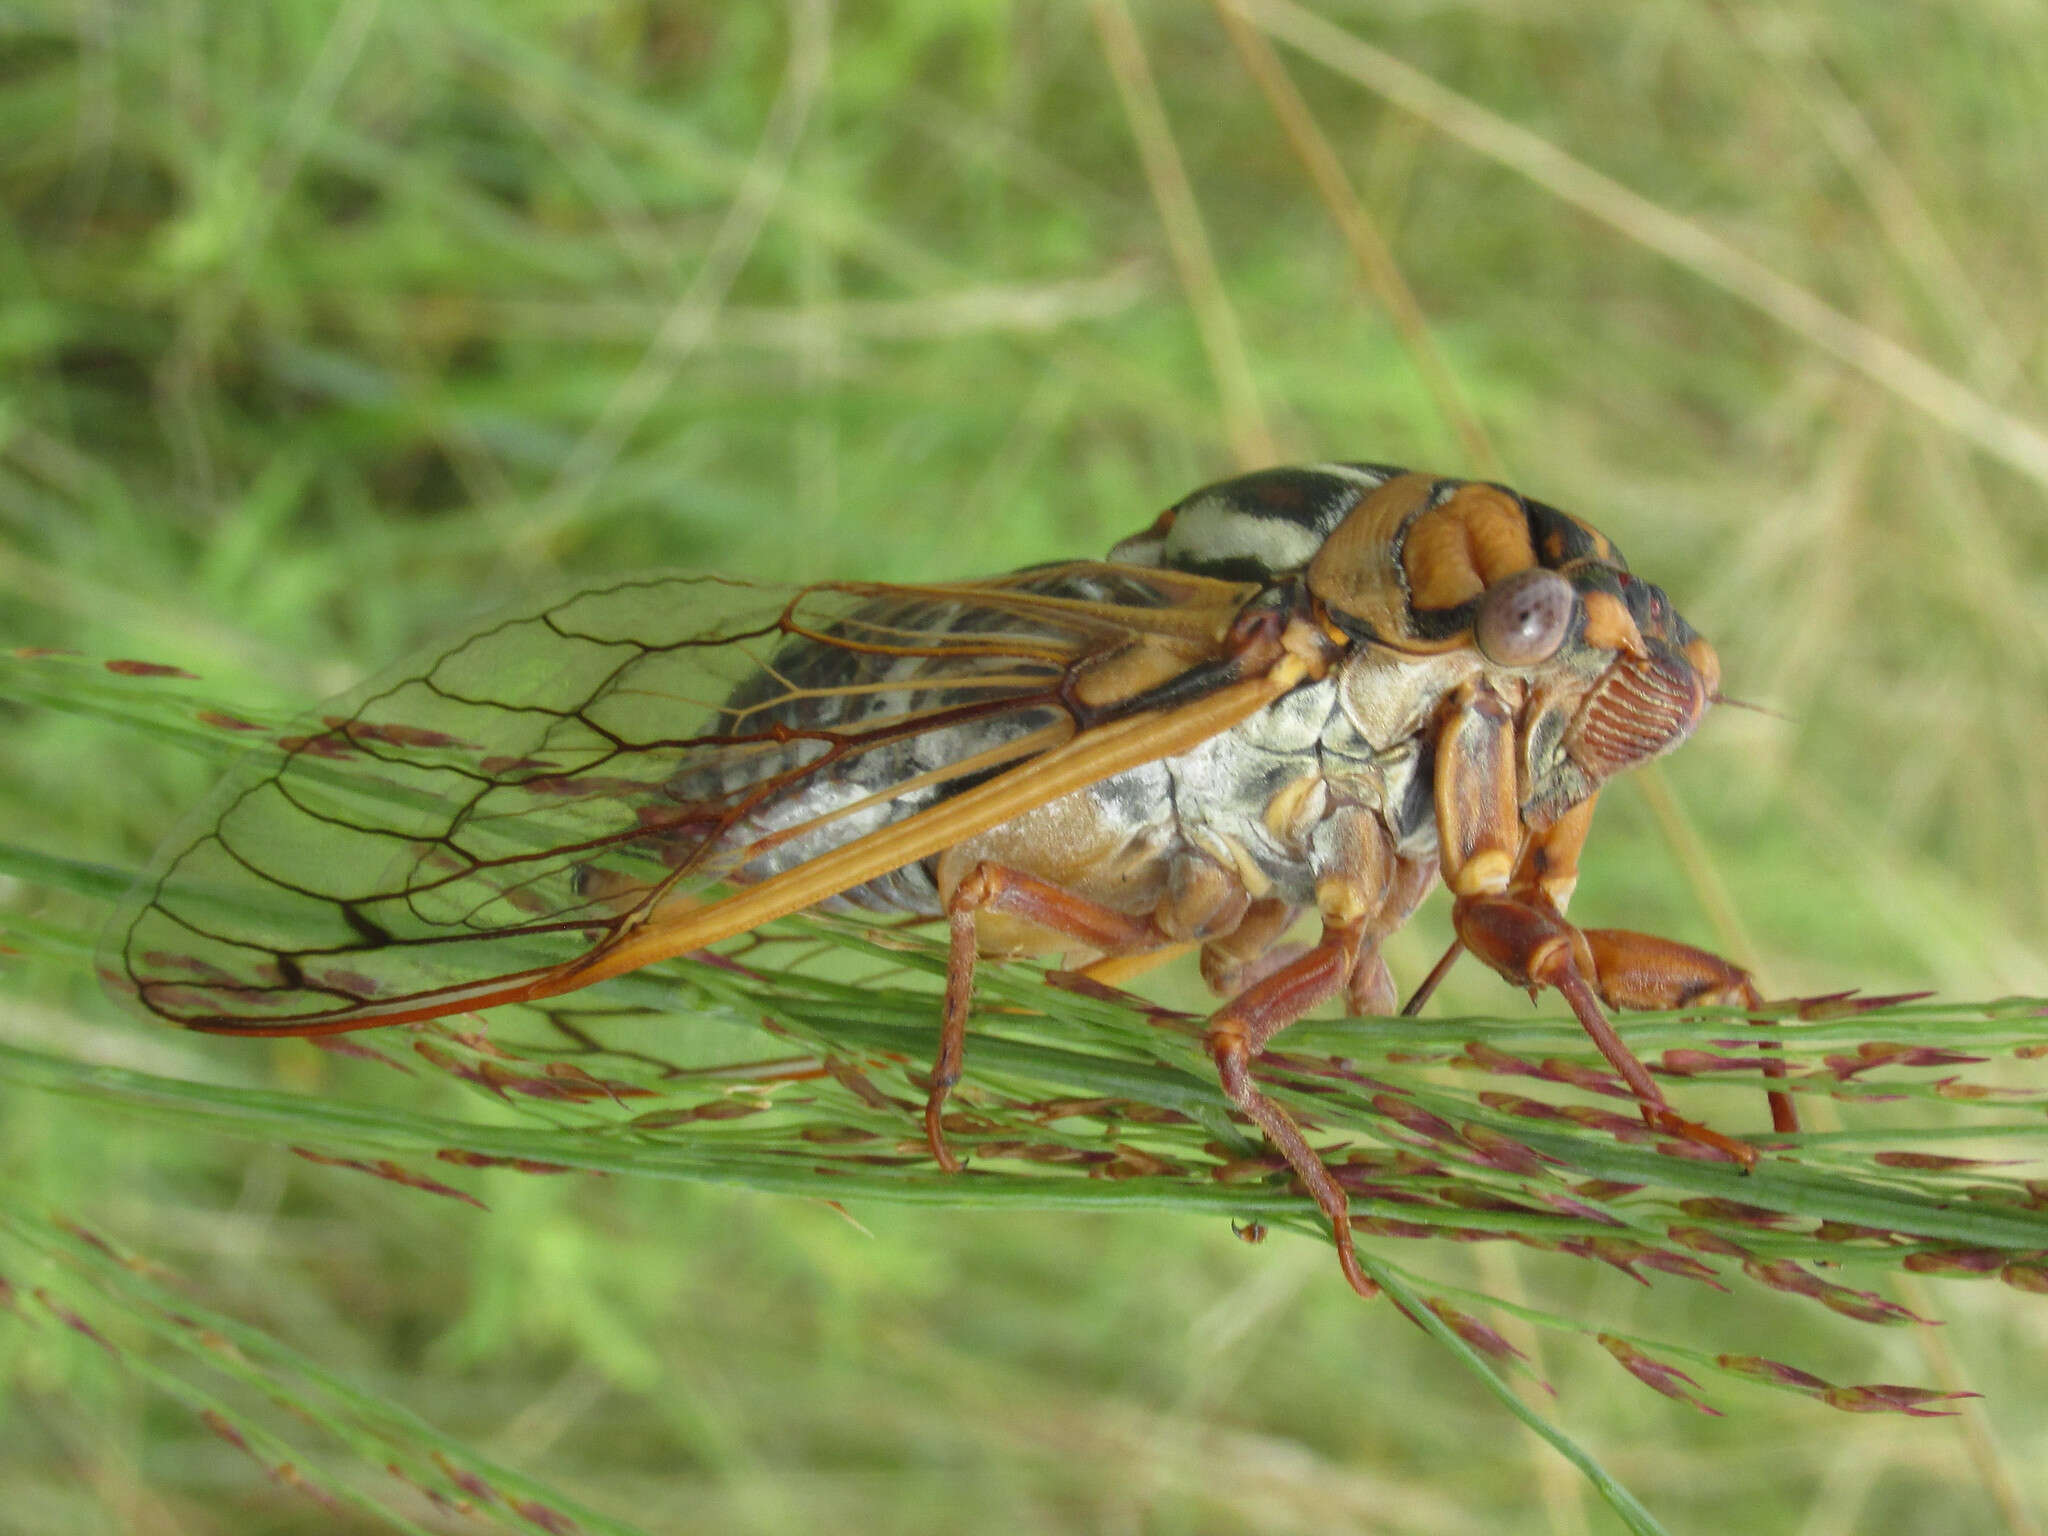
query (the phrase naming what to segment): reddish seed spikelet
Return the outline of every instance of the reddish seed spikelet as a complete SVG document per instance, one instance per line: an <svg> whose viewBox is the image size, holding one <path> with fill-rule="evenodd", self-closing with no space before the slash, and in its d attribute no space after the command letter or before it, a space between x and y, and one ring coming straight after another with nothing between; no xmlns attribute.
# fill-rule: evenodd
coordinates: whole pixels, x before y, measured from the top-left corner
<svg viewBox="0 0 2048 1536"><path fill-rule="evenodd" d="M371 1160L332 1156L307 1148L295 1146L289 1149L296 1156L319 1165L354 1170L410 1188L461 1201L482 1210L488 1209L484 1202L471 1194L410 1171L390 1159Z"/></svg>
<svg viewBox="0 0 2048 1536"><path fill-rule="evenodd" d="M1686 1403L1709 1415L1722 1416L1719 1412L1691 1390L1699 1384L1683 1370L1654 1358L1630 1342L1612 1334L1602 1333L1595 1338L1628 1371L1660 1394Z"/></svg>
<svg viewBox="0 0 2048 1536"><path fill-rule="evenodd" d="M1478 1095L1479 1101L1488 1107L1523 1118L1554 1121L1569 1121L1569 1116L1563 1107L1525 1096L1495 1091L1486 1091Z"/></svg>
<svg viewBox="0 0 2048 1536"><path fill-rule="evenodd" d="M1645 1187L1638 1183L1601 1179L1589 1179L1572 1186L1573 1193L1583 1199L1591 1201L1608 1201L1618 1199L1638 1192Z"/></svg>
<svg viewBox="0 0 2048 1536"><path fill-rule="evenodd" d="M1541 1064L1543 1079L1586 1091L1624 1099L1633 1099L1635 1095L1612 1074L1585 1065L1548 1057Z"/></svg>
<svg viewBox="0 0 2048 1536"><path fill-rule="evenodd" d="M1276 1155L1262 1156L1238 1156L1227 1149L1212 1144L1204 1149L1219 1159L1210 1170L1210 1177L1217 1182L1228 1184L1259 1181L1269 1177L1286 1165Z"/></svg>
<svg viewBox="0 0 2048 1536"><path fill-rule="evenodd" d="M1529 1217L1539 1216L1543 1213L1532 1207L1489 1190L1463 1185L1452 1185L1439 1192L1439 1198L1445 1206L1465 1210Z"/></svg>
<svg viewBox="0 0 2048 1536"><path fill-rule="evenodd" d="M2032 1089L2006 1088L1966 1082L1959 1079L1946 1079L1933 1084L1933 1091L1937 1097L1953 1101L1967 1102L1998 1098L2013 1099L2031 1099L2037 1096Z"/></svg>
<svg viewBox="0 0 2048 1536"><path fill-rule="evenodd" d="M1038 1160L1052 1162L1090 1163L1093 1176L1113 1179L1147 1177L1176 1177L1186 1171L1181 1163L1122 1144L1111 1153L1053 1146L1040 1146L1032 1148L1032 1155Z"/></svg>
<svg viewBox="0 0 2048 1536"><path fill-rule="evenodd" d="M1760 1054L1736 1055L1689 1048L1669 1048L1659 1055L1654 1068L1670 1075L1685 1077L1713 1071L1735 1071L1756 1072L1770 1058Z"/></svg>
<svg viewBox="0 0 2048 1536"><path fill-rule="evenodd" d="M1642 1251L1639 1245L1620 1240L1606 1240L1595 1237L1582 1236L1563 1239L1556 1244L1558 1251L1607 1264L1643 1286L1650 1282L1632 1267L1633 1260Z"/></svg>
<svg viewBox="0 0 2048 1536"><path fill-rule="evenodd" d="M200 1413L201 1422L215 1435L230 1445L246 1453L253 1454L247 1440L236 1427L217 1410L207 1409Z"/></svg>
<svg viewBox="0 0 2048 1536"><path fill-rule="evenodd" d="M1349 1222L1355 1232L1376 1236L1415 1239L1431 1239L1445 1236L1447 1229L1429 1224L1401 1221L1390 1218L1367 1215L1353 1215Z"/></svg>
<svg viewBox="0 0 2048 1536"><path fill-rule="evenodd" d="M309 1041L315 1048L334 1055L373 1062L399 1071L407 1075L414 1075L410 1067L387 1053L365 1043L355 1037L339 1035L309 1036Z"/></svg>
<svg viewBox="0 0 2048 1536"><path fill-rule="evenodd" d="M1680 1202L1679 1209L1686 1214L1705 1219L1735 1223L1763 1228L1783 1227L1793 1219L1784 1213L1768 1208L1717 1197L1700 1197Z"/></svg>
<svg viewBox="0 0 2048 1536"><path fill-rule="evenodd" d="M1589 1105L1567 1105L1560 1107L1563 1118L1578 1126L1601 1132L1626 1143L1639 1144L1652 1140L1652 1134L1638 1118L1619 1114Z"/></svg>
<svg viewBox="0 0 2048 1536"><path fill-rule="evenodd" d="M1464 1129L1463 1138L1477 1155L1477 1160L1483 1164L1503 1171L1530 1176L1545 1176L1557 1165L1554 1159L1547 1158L1526 1145L1488 1127L1469 1124Z"/></svg>
<svg viewBox="0 0 2048 1536"><path fill-rule="evenodd" d="M1828 1288L1828 1283L1811 1274L1792 1260L1765 1260L1752 1258L1744 1262L1744 1271L1753 1279L1771 1288L1791 1293L1817 1297Z"/></svg>
<svg viewBox="0 0 2048 1536"><path fill-rule="evenodd" d="M535 1501L515 1501L510 1506L514 1512L550 1536L574 1536L582 1528L567 1516Z"/></svg>
<svg viewBox="0 0 2048 1536"><path fill-rule="evenodd" d="M1369 1199L1387 1203L1426 1206L1437 1203L1428 1195L1402 1185L1379 1182L1347 1176L1348 1170L1337 1170L1338 1180L1347 1193L1360 1199Z"/></svg>
<svg viewBox="0 0 2048 1536"><path fill-rule="evenodd" d="M698 1121L714 1122L735 1120L750 1117L770 1110L769 1105L732 1098L711 1101L697 1106L689 1112L691 1118Z"/></svg>
<svg viewBox="0 0 2048 1536"><path fill-rule="evenodd" d="M385 1471L395 1479L405 1484L437 1509L450 1514L467 1515L473 1511L473 1507L465 1501L453 1498L439 1490L411 1476L397 1462L386 1462Z"/></svg>
<svg viewBox="0 0 2048 1536"><path fill-rule="evenodd" d="M1892 1230L1853 1223L1823 1220L1813 1230L1812 1236L1818 1240L1843 1243L1874 1242L1888 1246L1909 1240L1904 1235Z"/></svg>
<svg viewBox="0 0 2048 1536"><path fill-rule="evenodd" d="M213 709L203 709L196 712L194 718L204 725L218 729L239 733L251 733L261 731L261 726L237 716Z"/></svg>
<svg viewBox="0 0 2048 1536"><path fill-rule="evenodd" d="M1887 1324L1930 1321L1869 1292L1857 1291L1822 1280L1791 1260L1766 1261L1751 1258L1743 1263L1744 1272L1757 1281L1772 1288L1808 1297L1843 1315L1859 1321Z"/></svg>
<svg viewBox="0 0 2048 1536"><path fill-rule="evenodd" d="M2034 1294L2048 1294L2048 1264L2037 1259L2007 1264L1999 1272L2000 1281L2015 1289Z"/></svg>
<svg viewBox="0 0 2048 1536"><path fill-rule="evenodd" d="M119 1358L120 1352L114 1344L77 1313L61 1304L44 1287L37 1287L32 1294L39 1303L66 1328L81 1335L102 1348L110 1355Z"/></svg>
<svg viewBox="0 0 2048 1536"><path fill-rule="evenodd" d="M1770 1383L1817 1395L1830 1389L1830 1384L1824 1379L1784 1363L1753 1355L1722 1354L1717 1357L1717 1363L1722 1369Z"/></svg>
<svg viewBox="0 0 2048 1536"><path fill-rule="evenodd" d="M1853 990L1801 1000L1795 1015L1806 1022L1818 1022L1849 1017L1923 999L1933 995L1927 991L1860 997Z"/></svg>
<svg viewBox="0 0 2048 1536"><path fill-rule="evenodd" d="M1698 1260L1667 1250L1647 1246L1637 1262L1647 1268L1678 1277L1697 1281L1724 1293L1728 1288L1720 1282L1714 1269Z"/></svg>
<svg viewBox="0 0 2048 1536"><path fill-rule="evenodd" d="M1689 1160L1713 1163L1724 1163L1728 1161L1727 1154L1717 1148L1706 1146L1694 1141L1667 1138L1657 1141L1656 1151L1661 1155Z"/></svg>
<svg viewBox="0 0 2048 1536"><path fill-rule="evenodd" d="M436 1158L460 1166L482 1168L505 1168L522 1173L548 1175L587 1171L569 1165L523 1158L497 1156L456 1148L443 1148L435 1153Z"/></svg>
<svg viewBox="0 0 2048 1536"><path fill-rule="evenodd" d="M1479 1041L1466 1042L1462 1051L1469 1061L1487 1070L1505 1075L1513 1075L1544 1079L1549 1077L1544 1068L1535 1063L1503 1051Z"/></svg>
<svg viewBox="0 0 2048 1536"><path fill-rule="evenodd" d="M467 1495L481 1503L498 1503L497 1491L474 1474L452 1462L445 1454L437 1451L432 1458L446 1476Z"/></svg>
<svg viewBox="0 0 2048 1536"><path fill-rule="evenodd" d="M1831 1310L1857 1321L1885 1325L1912 1324L1931 1325L1935 1320L1920 1316L1871 1292L1835 1286L1821 1294L1818 1299Z"/></svg>
<svg viewBox="0 0 2048 1536"><path fill-rule="evenodd" d="M1990 1160L1914 1152L1893 1151L1876 1153L1872 1160L1879 1166L1916 1170L1939 1171L1971 1167L2009 1165L2013 1160Z"/></svg>
<svg viewBox="0 0 2048 1536"><path fill-rule="evenodd" d="M1440 1299L1432 1298L1426 1304L1431 1312L1465 1342L1489 1358L1501 1361L1521 1361L1527 1358L1498 1332L1478 1319Z"/></svg>
<svg viewBox="0 0 2048 1536"><path fill-rule="evenodd" d="M1621 1225L1620 1219L1609 1212L1576 1198L1560 1194L1538 1191L1536 1197L1553 1210L1561 1214L1605 1225Z"/></svg>
<svg viewBox="0 0 2048 1536"><path fill-rule="evenodd" d="M1823 1058L1823 1065L1841 1082L1874 1068L1893 1066L1921 1069L1930 1067L1981 1063L1989 1058L1897 1043L1872 1041L1859 1045L1853 1055L1830 1055Z"/></svg>
<svg viewBox="0 0 2048 1536"><path fill-rule="evenodd" d="M857 1127L845 1126L805 1126L798 1133L801 1140L819 1145L849 1145L869 1142L879 1139L877 1134Z"/></svg>
<svg viewBox="0 0 2048 1536"><path fill-rule="evenodd" d="M1982 1278L1997 1273L2006 1262L2008 1255L1996 1249L1976 1248L1954 1248L1909 1254L1902 1261L1902 1267L1911 1272L1953 1278Z"/></svg>
<svg viewBox="0 0 2048 1536"><path fill-rule="evenodd" d="M1463 1140L1450 1122L1396 1095L1384 1093L1376 1096L1370 1101L1373 1108L1409 1131L1435 1141L1456 1143Z"/></svg>
<svg viewBox="0 0 2048 1536"><path fill-rule="evenodd" d="M1752 1261L1754 1257L1750 1250L1723 1235L1702 1227L1688 1226L1673 1226L1667 1229L1666 1235L1672 1242L1695 1251L1743 1261Z"/></svg>
<svg viewBox="0 0 2048 1536"><path fill-rule="evenodd" d="M1926 1405L1978 1397L1976 1392L1948 1392L1890 1384L1873 1384L1862 1386L1830 1388L1820 1395L1822 1402L1846 1412L1861 1413L1894 1412L1911 1417L1953 1416L1951 1411L1932 1408Z"/></svg>

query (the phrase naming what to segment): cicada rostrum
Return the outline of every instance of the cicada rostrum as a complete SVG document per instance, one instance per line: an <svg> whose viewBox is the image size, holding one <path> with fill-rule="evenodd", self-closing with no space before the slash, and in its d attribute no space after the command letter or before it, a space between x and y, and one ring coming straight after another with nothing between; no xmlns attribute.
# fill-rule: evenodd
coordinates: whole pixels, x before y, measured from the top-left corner
<svg viewBox="0 0 2048 1536"><path fill-rule="evenodd" d="M117 919L102 966L111 986L157 1017L205 1031L302 1035L408 1021L562 994L820 905L946 920L951 958L923 1126L934 1158L957 1170L940 1116L960 1069L977 957L1068 950L1101 960L1198 943L1204 976L1226 1000L1205 1034L1227 1098L1264 1132L1327 1214L1352 1285L1372 1292L1353 1254L1344 1193L1294 1121L1253 1082L1251 1063L1286 1025L1335 997L1362 1016L1396 1005L1380 947L1442 875L1459 944L1517 986L1557 988L1638 1100L1646 1124L1748 1166L1754 1148L1678 1116L1602 1010L1760 1003L1745 972L1701 950L1634 932L1575 928L1564 916L1602 782L1681 743L1717 696L1716 654L1598 532L1572 516L1498 486L1367 464L1329 464L1256 473L1196 491L1100 561L1055 563L981 581L911 586L842 581L781 590L677 573L625 578L485 623L340 700L315 729L255 752L158 856ZM1281 936L1312 909L1320 937L1290 946ZM1775 1124L1792 1129L1789 1098L1773 1094Z"/></svg>

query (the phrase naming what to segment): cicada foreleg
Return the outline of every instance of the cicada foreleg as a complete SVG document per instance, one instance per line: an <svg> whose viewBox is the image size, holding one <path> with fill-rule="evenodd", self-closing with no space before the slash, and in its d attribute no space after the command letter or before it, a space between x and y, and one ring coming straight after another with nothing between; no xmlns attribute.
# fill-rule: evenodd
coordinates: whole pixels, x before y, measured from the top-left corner
<svg viewBox="0 0 2048 1536"><path fill-rule="evenodd" d="M1649 934L1619 929L1581 929L1590 965L1588 978L1601 999L1613 1008L1664 1011L1701 1004L1759 1010L1763 1002L1748 971L1710 952ZM1578 881L1580 855L1591 826L1595 802L1591 796L1526 841L1511 888L1545 901L1562 918ZM1778 1088L1767 1093L1775 1132L1796 1135L1801 1126L1790 1094ZM1787 1070L1782 1060L1774 1059L1776 1044L1767 1040L1759 1047L1767 1056L1760 1069L1767 1079L1783 1079ZM1770 1020L1758 1017L1750 1021L1759 1028L1768 1027Z"/></svg>
<svg viewBox="0 0 2048 1536"><path fill-rule="evenodd" d="M1580 929L1592 957L1595 987L1609 1006L1647 1010L1673 1009L1705 1004L1758 1010L1763 1002L1748 972L1719 956L1678 942L1630 930ZM1774 1088L1767 1094L1775 1132L1795 1135L1802 1128L1790 1093ZM1785 1063L1768 1054L1760 1069L1767 1079L1784 1079ZM1776 1052L1776 1042L1764 1041L1759 1048L1766 1053ZM1753 1017L1752 1024L1767 1028L1770 1020Z"/></svg>
<svg viewBox="0 0 2048 1536"><path fill-rule="evenodd" d="M1757 1005L1754 989L1739 968L1690 947L1605 929L1599 944L1566 921L1561 912L1576 877L1577 855L1592 815L1589 801L1537 836L1527 851L1517 798L1515 727L1511 707L1490 684L1474 681L1460 690L1438 742L1436 793L1443 875L1455 898L1452 923L1463 946L1516 986L1554 988L1564 997L1590 1038L1636 1097L1646 1125L1720 1152L1746 1168L1755 1165L1756 1149L1678 1115L1644 1066L1615 1033L1601 1006L1655 1008L1738 995L1747 1007ZM1781 1095L1773 1094L1774 1123L1779 1120Z"/></svg>

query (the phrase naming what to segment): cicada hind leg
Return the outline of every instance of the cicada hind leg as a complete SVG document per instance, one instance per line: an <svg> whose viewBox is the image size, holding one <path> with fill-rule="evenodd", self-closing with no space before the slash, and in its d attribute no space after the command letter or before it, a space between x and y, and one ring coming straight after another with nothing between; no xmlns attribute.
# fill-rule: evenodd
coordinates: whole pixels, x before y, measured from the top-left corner
<svg viewBox="0 0 2048 1536"><path fill-rule="evenodd" d="M962 1166L946 1144L943 1116L946 1099L959 1080L977 951L976 916L988 912L1022 919L1108 955L1133 955L1204 938L1204 971L1213 983L1240 992L1211 1018L1204 1039L1229 1101L1264 1132L1330 1221L1343 1272L1356 1291L1370 1299L1379 1291L1358 1264L1349 1224L1348 1203L1334 1175L1287 1112L1255 1086L1250 1067L1272 1037L1310 1009L1343 991L1377 1003L1391 992L1376 947L1378 927L1364 910L1325 923L1321 941L1301 952L1271 948L1295 913L1280 903L1250 900L1241 886L1210 865L1176 872L1171 895L1155 913L1134 915L1116 911L1028 873L993 863L979 863L958 883L947 900L951 942L944 1021L925 1111L926 1137L936 1160L950 1172ZM1387 887L1378 869L1363 883L1377 896Z"/></svg>
<svg viewBox="0 0 2048 1536"><path fill-rule="evenodd" d="M947 1145L943 1123L944 1104L960 1080L978 949L977 916L988 912L1025 921L1106 954L1126 954L1155 949L1170 941L1150 914L1128 915L1075 894L1044 879L999 863L977 862L946 897L950 944L942 1029L924 1113L927 1140L935 1159L946 1172L959 1172L963 1166Z"/></svg>
<svg viewBox="0 0 2048 1536"><path fill-rule="evenodd" d="M1241 931L1205 945L1204 973L1214 987L1237 992L1210 1020L1205 1041L1227 1095L1279 1151L1329 1221L1343 1273L1360 1296L1375 1297L1380 1289L1364 1272L1355 1252L1347 1199L1337 1178L1288 1112L1256 1087L1251 1065L1278 1033L1313 1009L1342 993L1354 1017L1390 1014L1396 995L1378 946L1386 934L1403 922L1427 890L1434 873L1426 863L1399 858L1382 821L1370 811L1351 805L1335 810L1321 828L1326 858L1314 893L1323 928L1319 942L1297 953L1278 942L1294 912L1255 905Z"/></svg>
<svg viewBox="0 0 2048 1536"><path fill-rule="evenodd" d="M1212 1017L1205 1041L1229 1100L1258 1126L1274 1149L1282 1155L1330 1222L1342 1270L1355 1291L1370 1300L1380 1289L1361 1269L1353 1243L1347 1199L1334 1174L1287 1111L1258 1088L1251 1074L1252 1063L1280 1030L1351 985L1370 942L1363 919L1333 922L1326 918L1321 941L1253 983ZM1366 957L1367 967L1379 967L1376 949Z"/></svg>

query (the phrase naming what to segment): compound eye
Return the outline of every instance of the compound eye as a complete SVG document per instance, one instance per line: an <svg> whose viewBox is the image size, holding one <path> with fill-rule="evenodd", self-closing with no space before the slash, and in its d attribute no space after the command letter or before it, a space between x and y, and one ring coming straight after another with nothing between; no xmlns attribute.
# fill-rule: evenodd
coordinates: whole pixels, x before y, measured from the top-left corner
<svg viewBox="0 0 2048 1536"><path fill-rule="evenodd" d="M1574 612L1577 597L1570 582L1553 570L1538 566L1521 571L1491 586L1482 598L1475 626L1475 640L1483 655L1495 665L1527 668L1550 658L1565 640Z"/></svg>

